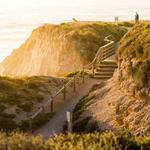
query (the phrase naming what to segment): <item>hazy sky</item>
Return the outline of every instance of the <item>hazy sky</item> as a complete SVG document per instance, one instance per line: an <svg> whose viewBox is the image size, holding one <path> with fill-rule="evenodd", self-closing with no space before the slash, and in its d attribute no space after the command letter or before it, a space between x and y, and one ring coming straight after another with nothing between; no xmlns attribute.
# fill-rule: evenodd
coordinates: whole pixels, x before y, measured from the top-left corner
<svg viewBox="0 0 150 150"><path fill-rule="evenodd" d="M65 16L67 11L68 14L74 12L75 16L80 10L80 13L89 11L89 13L94 13L94 8L96 12L97 11L102 9L104 13L109 13L110 16L111 14L111 10L116 9L119 11L115 12L120 14L119 9L121 10L126 9L124 13L125 16L127 13L131 13L130 14L136 11L138 11L141 15L145 16L145 14L149 14L146 11L150 11L150 0L0 0L0 13L6 13L13 12L11 13L21 12L25 12L27 13L32 10L33 13L39 12L52 13L54 17L65 12ZM144 14L143 12L142 9L143 10L145 10Z"/></svg>
<svg viewBox="0 0 150 150"><path fill-rule="evenodd" d="M81 6L83 7L85 6L97 4L99 6L112 7L112 5L120 5L122 7L123 5L127 5L131 7L137 6L135 7L150 7L150 0L0 0L0 8L5 9L14 9L18 8L23 9L30 8L35 9L42 8L46 8L48 7L53 8L64 7L64 8L68 6L71 7L77 7Z"/></svg>
<svg viewBox="0 0 150 150"><path fill-rule="evenodd" d="M33 29L45 23L57 23L70 21L74 18L81 20L98 20L113 21L115 16L119 16L119 20L133 20L136 10L140 15L140 19L150 19L150 0L0 0L0 61L12 52L12 50L18 47L28 38L31 33Z"/></svg>

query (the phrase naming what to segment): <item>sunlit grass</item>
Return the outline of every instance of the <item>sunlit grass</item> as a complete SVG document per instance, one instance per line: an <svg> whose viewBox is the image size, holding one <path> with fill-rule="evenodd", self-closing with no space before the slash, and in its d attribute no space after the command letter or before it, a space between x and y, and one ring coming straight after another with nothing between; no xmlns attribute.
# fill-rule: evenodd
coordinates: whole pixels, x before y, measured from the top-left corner
<svg viewBox="0 0 150 150"><path fill-rule="evenodd" d="M45 140L40 136L33 137L33 136L27 133L15 133L15 132L8 135L4 133L0 133L0 144L1 150L6 150L6 146L8 149L25 150L29 150L27 149L34 150L101 150L99 149L106 150L125 150L123 149L130 150L143 150L148 150L150 147L150 136L141 136L143 135L136 136L132 135L129 133L125 133L121 135L116 135L110 132L102 133L82 134L71 134L63 135L56 136L47 140Z"/></svg>
<svg viewBox="0 0 150 150"><path fill-rule="evenodd" d="M62 86L66 81L65 79L61 79L43 76L35 76L31 77L14 78L6 77L0 77L0 129L9 132L15 129L20 129L25 131L30 130L30 126L29 122L30 120L31 114L33 114L35 110L32 108L34 108L36 104L42 104L45 99L45 96L48 95L50 96L52 93L52 88L58 88ZM32 125L33 123L32 130L36 130L39 126L50 120L50 118L54 115L48 112L44 112L38 116L34 119L33 118ZM21 114L25 114L25 116L20 118L21 119L16 122L16 118ZM28 118L23 118L26 116Z"/></svg>
<svg viewBox="0 0 150 150"><path fill-rule="evenodd" d="M122 25L118 26L113 23L105 22L85 22L77 21L73 22L67 23L62 23L58 25L53 25L47 24L39 28L32 33L35 33L42 34L43 37L46 34L52 35L57 39L60 35L67 39L72 46L79 54L84 62L91 61L94 57L99 47L105 44L104 39L107 36L111 34L113 37L115 41L119 41L123 35L127 32L127 29L123 27L125 27L124 22ZM66 52L67 54L67 50L62 51L65 53Z"/></svg>
<svg viewBox="0 0 150 150"><path fill-rule="evenodd" d="M137 87L137 89L140 89L144 87L144 86L148 86L149 81L150 67L150 22L145 22L143 23L142 23L135 25L133 29L125 35L125 37L121 40L119 50L118 48L117 55L117 59L119 64L121 64L124 60L131 62L125 67L128 67L127 70L128 75L132 77ZM134 60L134 65L133 63Z"/></svg>

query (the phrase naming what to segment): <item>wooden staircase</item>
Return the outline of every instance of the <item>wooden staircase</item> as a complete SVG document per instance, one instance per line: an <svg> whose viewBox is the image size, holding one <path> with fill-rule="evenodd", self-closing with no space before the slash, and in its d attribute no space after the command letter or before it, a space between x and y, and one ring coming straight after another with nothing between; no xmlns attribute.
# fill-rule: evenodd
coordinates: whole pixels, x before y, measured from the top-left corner
<svg viewBox="0 0 150 150"><path fill-rule="evenodd" d="M118 44L108 38L112 37L110 36L112 35L108 36L103 40L107 43L104 46L100 47L95 56L95 57L92 62L85 66L83 66L82 70L81 70L70 79L60 90L50 97L48 101L35 112L30 118L29 125L30 123L30 131L32 128L32 123L33 119L34 119L48 107L49 107L51 112L54 112L54 102L56 101L56 97L62 95L63 95L64 102L66 99L67 89L71 87L72 87L74 92L76 92L76 82L81 82L80 78L81 79L82 77L82 83L85 83L85 71L88 71L90 76L91 77L99 79L106 79L106 80L112 77L113 74L115 69L117 68L117 65L114 59L111 60L110 58L115 55L116 49ZM70 91L69 92L70 94Z"/></svg>
<svg viewBox="0 0 150 150"><path fill-rule="evenodd" d="M111 60L112 61L108 60L105 60L101 62L96 68L96 72L94 74L93 78L100 79L108 79L112 77L115 69L117 68L117 65L115 61Z"/></svg>

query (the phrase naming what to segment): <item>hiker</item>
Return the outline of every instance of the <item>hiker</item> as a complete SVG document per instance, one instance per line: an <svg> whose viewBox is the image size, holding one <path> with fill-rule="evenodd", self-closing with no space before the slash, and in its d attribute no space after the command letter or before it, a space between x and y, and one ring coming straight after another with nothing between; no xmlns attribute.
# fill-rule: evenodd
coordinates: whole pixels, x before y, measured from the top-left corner
<svg viewBox="0 0 150 150"><path fill-rule="evenodd" d="M117 16L115 16L115 24L118 25L119 19L119 17Z"/></svg>
<svg viewBox="0 0 150 150"><path fill-rule="evenodd" d="M136 11L135 19L135 23L139 23L139 15Z"/></svg>

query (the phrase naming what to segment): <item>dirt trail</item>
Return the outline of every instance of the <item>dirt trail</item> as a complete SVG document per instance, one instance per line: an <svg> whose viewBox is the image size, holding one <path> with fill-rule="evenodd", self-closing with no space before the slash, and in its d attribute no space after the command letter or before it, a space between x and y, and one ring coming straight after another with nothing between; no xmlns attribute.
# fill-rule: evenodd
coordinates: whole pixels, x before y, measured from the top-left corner
<svg viewBox="0 0 150 150"><path fill-rule="evenodd" d="M89 93L89 91L92 87L95 84L102 81L102 80L93 79L91 78L87 78L84 84L82 84L79 86L78 87L77 92L73 93L70 99L71 100L69 100L63 104L61 108L49 122L33 133L35 135L41 135L46 139L57 134L60 134L62 132L64 124L65 124L66 120L66 112L69 111L73 111L73 110L78 102L87 94Z"/></svg>

